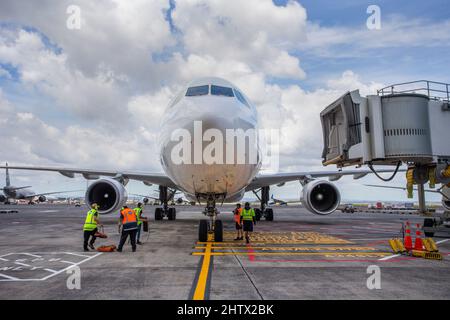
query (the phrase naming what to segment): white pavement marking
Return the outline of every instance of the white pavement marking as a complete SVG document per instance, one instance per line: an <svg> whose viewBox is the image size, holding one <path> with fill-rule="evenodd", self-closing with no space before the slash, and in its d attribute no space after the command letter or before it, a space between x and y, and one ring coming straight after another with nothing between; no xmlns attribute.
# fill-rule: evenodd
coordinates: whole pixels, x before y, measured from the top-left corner
<svg viewBox="0 0 450 320"><path fill-rule="evenodd" d="M8 261L10 260L6 259L0 257L0 260L4 261Z"/></svg>
<svg viewBox="0 0 450 320"><path fill-rule="evenodd" d="M0 273L0 276L3 277L7 278L7 279L15 281L20 280L20 279L6 275Z"/></svg>
<svg viewBox="0 0 450 320"><path fill-rule="evenodd" d="M37 258L41 258L43 256L35 255L37 254L23 253L17 253L19 254L23 254L32 256Z"/></svg>
<svg viewBox="0 0 450 320"><path fill-rule="evenodd" d="M70 269L81 264L90 260L102 254L101 252L95 255L81 261L77 263L67 267L61 270L60 270L54 274L53 274L41 279L43 281L47 280L47 279L57 275Z"/></svg>
<svg viewBox="0 0 450 320"><path fill-rule="evenodd" d="M68 252L63 252L63 253L77 256L84 257L91 257L88 255L79 254Z"/></svg>
<svg viewBox="0 0 450 320"><path fill-rule="evenodd" d="M62 260L59 262L71 264L73 265L77 263L73 262L64 260Z"/></svg>
<svg viewBox="0 0 450 320"><path fill-rule="evenodd" d="M31 267L31 265L19 262L15 261L17 262L13 262L16 264L28 267Z"/></svg>
<svg viewBox="0 0 450 320"><path fill-rule="evenodd" d="M450 239L446 239L438 241L437 240L436 244L439 244L449 241Z"/></svg>
<svg viewBox="0 0 450 320"><path fill-rule="evenodd" d="M92 256L81 255L68 252L63 252L62 254L72 254L74 255L87 257L87 258L76 263L71 263L71 265L63 269L57 271L52 269L44 269L45 271L53 273L43 278L37 279L23 279L17 278L0 273L0 277L3 277L7 279L1 280L0 281L0 282L15 281L23 282L28 281L44 281L48 279L64 272L72 268L88 261L102 254L101 252L96 254ZM24 254L36 257L42 257L40 256L28 253L10 253L8 254L2 256L4 256L16 254ZM46 253L49 254L61 254L61 251L60 253ZM45 253L40 253L43 254L47 254ZM61 260L58 261L61 262Z"/></svg>
<svg viewBox="0 0 450 320"><path fill-rule="evenodd" d="M385 261L395 257L401 256L401 254L396 254L394 255L393 255L385 257L378 259L380 261Z"/></svg>

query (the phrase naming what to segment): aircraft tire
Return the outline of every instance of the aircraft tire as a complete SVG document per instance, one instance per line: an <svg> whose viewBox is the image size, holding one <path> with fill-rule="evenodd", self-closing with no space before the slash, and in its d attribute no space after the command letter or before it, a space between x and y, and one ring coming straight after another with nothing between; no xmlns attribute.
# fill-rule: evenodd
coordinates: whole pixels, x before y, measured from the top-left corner
<svg viewBox="0 0 450 320"><path fill-rule="evenodd" d="M214 238L215 242L222 242L223 240L223 225L221 220L217 220L215 221L214 232Z"/></svg>
<svg viewBox="0 0 450 320"><path fill-rule="evenodd" d="M208 221L204 220L200 220L199 225L199 241L202 242L207 242L208 238Z"/></svg>
<svg viewBox="0 0 450 320"><path fill-rule="evenodd" d="M262 215L261 210L262 209L257 208L253 211L255 211L255 217L256 221L260 221Z"/></svg>
<svg viewBox="0 0 450 320"><path fill-rule="evenodd" d="M169 208L168 211L168 220L176 220L176 209L174 208Z"/></svg>
<svg viewBox="0 0 450 320"><path fill-rule="evenodd" d="M273 210L272 208L268 208L266 209L265 210L265 217L266 221L273 221L274 217L273 216Z"/></svg>
<svg viewBox="0 0 450 320"><path fill-rule="evenodd" d="M424 221L423 226L426 227L433 227L434 225L434 220L429 218L428 218L424 219ZM434 236L434 232L424 232L425 236L428 237L432 237Z"/></svg>
<svg viewBox="0 0 450 320"><path fill-rule="evenodd" d="M155 220L162 220L163 218L162 212L162 208L156 208L155 211Z"/></svg>

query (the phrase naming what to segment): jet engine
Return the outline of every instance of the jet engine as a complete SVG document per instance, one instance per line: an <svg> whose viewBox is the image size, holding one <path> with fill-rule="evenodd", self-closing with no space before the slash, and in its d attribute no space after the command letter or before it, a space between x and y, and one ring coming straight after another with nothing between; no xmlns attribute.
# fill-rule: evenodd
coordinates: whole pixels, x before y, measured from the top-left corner
<svg viewBox="0 0 450 320"><path fill-rule="evenodd" d="M340 195L339 191L334 184L327 181L321 180L312 180L303 186L302 194L302 198L301 200L304 206L311 212L315 214L322 215L326 215L330 214L336 210L340 203Z"/></svg>
<svg viewBox="0 0 450 320"><path fill-rule="evenodd" d="M120 209L127 201L127 192L125 188L121 183L116 180L108 178L102 178L92 183L88 188L85 195L85 202L90 206L94 203L98 204L100 214L107 214Z"/></svg>
<svg viewBox="0 0 450 320"><path fill-rule="evenodd" d="M450 211L450 200L445 199L443 198L442 200L442 204L445 210L446 210Z"/></svg>
<svg viewBox="0 0 450 320"><path fill-rule="evenodd" d="M0 194L0 202L5 202L6 201L6 197L5 196Z"/></svg>
<svg viewBox="0 0 450 320"><path fill-rule="evenodd" d="M39 202L45 202L46 201L46 197L42 195L38 197Z"/></svg>
<svg viewBox="0 0 450 320"><path fill-rule="evenodd" d="M149 200L148 198L143 198L143 200L142 200L145 205L148 204Z"/></svg>

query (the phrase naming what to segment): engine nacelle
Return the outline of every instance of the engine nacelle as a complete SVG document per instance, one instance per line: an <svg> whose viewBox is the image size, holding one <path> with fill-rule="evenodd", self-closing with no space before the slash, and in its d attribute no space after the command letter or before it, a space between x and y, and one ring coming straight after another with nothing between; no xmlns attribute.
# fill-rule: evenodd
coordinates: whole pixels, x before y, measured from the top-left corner
<svg viewBox="0 0 450 320"><path fill-rule="evenodd" d="M85 202L90 206L94 203L98 204L99 208L98 212L101 214L107 214L120 209L127 201L127 192L124 186L119 182L113 179L107 178L102 178L92 183L88 188L85 195Z"/></svg>
<svg viewBox="0 0 450 320"><path fill-rule="evenodd" d="M143 200L142 200L144 204L148 204L149 200L148 198L143 198Z"/></svg>
<svg viewBox="0 0 450 320"><path fill-rule="evenodd" d="M4 195L0 195L0 202L5 202L6 201L6 197Z"/></svg>
<svg viewBox="0 0 450 320"><path fill-rule="evenodd" d="M450 211L450 200L448 200L443 198L442 200L442 204L445 210Z"/></svg>
<svg viewBox="0 0 450 320"><path fill-rule="evenodd" d="M447 199L450 199L450 187L446 186L444 186L441 191L443 195L442 199L441 201L444 208L446 210L450 211L450 200Z"/></svg>
<svg viewBox="0 0 450 320"><path fill-rule="evenodd" d="M45 196L42 195L38 197L39 202L45 202L47 200Z"/></svg>
<svg viewBox="0 0 450 320"><path fill-rule="evenodd" d="M302 204L311 212L315 214L322 215L327 215L332 213L336 210L340 203L340 193L336 186L328 181L320 180L314 180L309 182L303 186L302 195Z"/></svg>

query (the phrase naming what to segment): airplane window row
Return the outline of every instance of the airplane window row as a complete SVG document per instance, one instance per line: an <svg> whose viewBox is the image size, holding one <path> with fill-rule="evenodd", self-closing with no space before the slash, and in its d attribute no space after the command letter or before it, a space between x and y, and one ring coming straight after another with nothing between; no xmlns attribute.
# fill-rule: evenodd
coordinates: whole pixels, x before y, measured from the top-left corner
<svg viewBox="0 0 450 320"><path fill-rule="evenodd" d="M250 106L242 94L242 93L237 90L232 88L214 85L211 85L211 95L216 95L221 96L232 97L236 96L236 97L240 102L248 107L250 107ZM209 85L203 85L199 86L189 87L186 92L186 96L197 96L208 95L209 93Z"/></svg>

